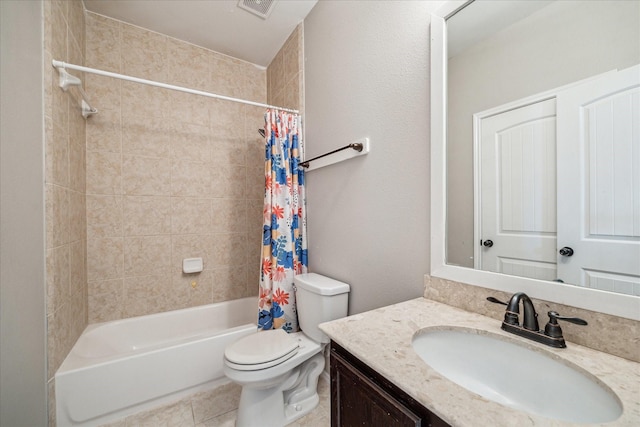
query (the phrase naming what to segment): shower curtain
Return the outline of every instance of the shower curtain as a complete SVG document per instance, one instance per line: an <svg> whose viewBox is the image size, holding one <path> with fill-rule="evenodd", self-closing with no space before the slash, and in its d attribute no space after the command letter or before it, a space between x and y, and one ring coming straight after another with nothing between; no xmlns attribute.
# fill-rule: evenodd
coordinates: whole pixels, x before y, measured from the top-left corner
<svg viewBox="0 0 640 427"><path fill-rule="evenodd" d="M262 262L261 268L258 319L258 328L264 330L281 328L289 332L299 331L293 283L293 276L307 272L306 215L304 181L304 170L299 166L303 152L301 125L301 116L294 114L270 109L265 112L265 182Z"/></svg>

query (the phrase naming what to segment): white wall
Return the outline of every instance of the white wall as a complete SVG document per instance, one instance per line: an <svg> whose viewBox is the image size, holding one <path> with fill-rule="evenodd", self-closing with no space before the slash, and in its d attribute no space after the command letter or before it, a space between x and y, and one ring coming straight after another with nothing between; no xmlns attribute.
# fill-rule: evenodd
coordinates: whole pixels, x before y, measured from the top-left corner
<svg viewBox="0 0 640 427"><path fill-rule="evenodd" d="M1 0L0 8L0 219L0 426L47 426L45 327L44 192L43 106L42 41L42 3L38 1L13 1Z"/></svg>
<svg viewBox="0 0 640 427"><path fill-rule="evenodd" d="M394 1L320 1L304 21L306 158L310 158L364 137L370 137L372 151L367 155L309 172L307 176L307 195L310 271L326 275L351 284L350 314L421 296L423 292L423 275L429 272L429 24L429 14L440 2Z"/></svg>
<svg viewBox="0 0 640 427"><path fill-rule="evenodd" d="M473 165L472 114L617 68L622 69L638 63L640 59L640 1L590 1L557 1L515 24L479 43L449 60L448 80L449 90L448 156L447 259L449 263L473 267ZM471 6L460 13L471 12Z"/></svg>

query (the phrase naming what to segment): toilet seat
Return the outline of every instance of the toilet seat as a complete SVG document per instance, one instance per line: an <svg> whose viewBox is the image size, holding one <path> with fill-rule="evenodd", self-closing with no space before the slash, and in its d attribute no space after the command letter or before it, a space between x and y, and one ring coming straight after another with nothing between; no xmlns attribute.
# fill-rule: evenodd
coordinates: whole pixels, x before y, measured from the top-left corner
<svg viewBox="0 0 640 427"><path fill-rule="evenodd" d="M262 331L245 337L237 341L225 349L225 361L228 366L234 369L246 371L265 369L279 364L289 359L298 353L299 346L298 341L291 336L285 331L281 329Z"/></svg>

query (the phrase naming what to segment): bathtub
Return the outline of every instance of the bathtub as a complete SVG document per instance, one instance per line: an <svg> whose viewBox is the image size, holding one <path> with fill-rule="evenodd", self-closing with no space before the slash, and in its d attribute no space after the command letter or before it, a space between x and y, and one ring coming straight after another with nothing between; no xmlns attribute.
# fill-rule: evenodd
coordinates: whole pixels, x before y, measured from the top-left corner
<svg viewBox="0 0 640 427"><path fill-rule="evenodd" d="M176 400L193 393L228 383L223 373L223 353L226 345L257 330L257 298L245 298L237 300L103 323L88 325L55 375L56 417L58 426L96 426L123 418L131 414Z"/></svg>

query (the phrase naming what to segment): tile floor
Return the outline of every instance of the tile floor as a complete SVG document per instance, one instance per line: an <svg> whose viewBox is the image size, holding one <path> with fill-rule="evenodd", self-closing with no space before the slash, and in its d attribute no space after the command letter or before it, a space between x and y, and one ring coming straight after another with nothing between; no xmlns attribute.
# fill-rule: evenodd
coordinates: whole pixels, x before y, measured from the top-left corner
<svg viewBox="0 0 640 427"><path fill-rule="evenodd" d="M236 410L232 410L211 418L211 411L223 408L237 408L237 403L239 396L239 387L234 384L230 384L213 393L203 393L154 410L146 411L130 416L125 419L101 426L104 427L234 427L236 419ZM318 384L318 390L320 398L320 402L314 410L302 418L288 425L287 427L330 427L330 388L328 379L321 375ZM210 414L207 419L207 412Z"/></svg>

